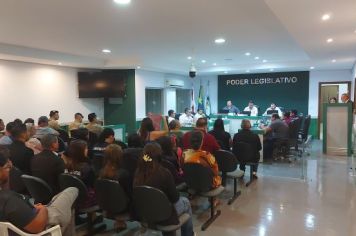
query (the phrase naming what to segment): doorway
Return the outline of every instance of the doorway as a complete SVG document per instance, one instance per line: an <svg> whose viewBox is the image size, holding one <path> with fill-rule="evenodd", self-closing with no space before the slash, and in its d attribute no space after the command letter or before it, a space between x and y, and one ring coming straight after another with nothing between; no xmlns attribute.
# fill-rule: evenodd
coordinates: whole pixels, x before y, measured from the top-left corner
<svg viewBox="0 0 356 236"><path fill-rule="evenodd" d="M318 114L318 129L319 139L323 138L322 137L322 132L323 116L322 118L323 110L323 106L325 103L329 103L330 99L335 97L337 102L341 104L341 95L345 93L347 93L350 97L351 86L351 82L349 81L338 81L334 82L319 82L319 93Z"/></svg>

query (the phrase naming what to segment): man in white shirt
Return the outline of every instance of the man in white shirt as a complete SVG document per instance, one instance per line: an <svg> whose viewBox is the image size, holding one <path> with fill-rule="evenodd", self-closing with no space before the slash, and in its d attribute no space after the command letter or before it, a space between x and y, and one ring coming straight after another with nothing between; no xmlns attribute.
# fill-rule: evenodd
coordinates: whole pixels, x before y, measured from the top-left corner
<svg viewBox="0 0 356 236"><path fill-rule="evenodd" d="M194 115L193 122L195 124L199 118L204 118L205 116L205 114L204 114L202 109L198 109L197 113Z"/></svg>
<svg viewBox="0 0 356 236"><path fill-rule="evenodd" d="M187 108L185 108L184 114L183 114L179 117L179 121L182 126L192 126L193 122L193 117L191 113L191 109Z"/></svg>
<svg viewBox="0 0 356 236"><path fill-rule="evenodd" d="M258 114L258 110L256 106L255 107L253 101L249 101L248 105L249 106L245 107L244 111L248 111L250 112L250 116L257 116Z"/></svg>
<svg viewBox="0 0 356 236"><path fill-rule="evenodd" d="M269 112L267 111L274 111L278 112L278 114L281 118L283 114L282 113L282 112L279 107L276 106L275 103L271 103L270 107L266 109L265 113L263 113L263 116L272 115L272 113L273 113L275 112L271 112L271 114L268 114Z"/></svg>
<svg viewBox="0 0 356 236"><path fill-rule="evenodd" d="M174 110L169 110L168 113L168 125L171 121L175 120L175 116L176 114Z"/></svg>

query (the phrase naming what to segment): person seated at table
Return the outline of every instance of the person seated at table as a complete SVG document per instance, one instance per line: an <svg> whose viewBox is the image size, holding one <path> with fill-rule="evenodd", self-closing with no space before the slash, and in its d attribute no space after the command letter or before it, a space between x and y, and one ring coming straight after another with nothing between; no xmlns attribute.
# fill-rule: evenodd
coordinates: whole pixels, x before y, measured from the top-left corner
<svg viewBox="0 0 356 236"><path fill-rule="evenodd" d="M227 105L221 110L228 112L227 113L239 114L240 112L240 110L234 105L233 105L231 100L227 101Z"/></svg>
<svg viewBox="0 0 356 236"><path fill-rule="evenodd" d="M170 122L175 120L175 118L176 114L174 110L169 110L168 113L168 117L167 122L169 126Z"/></svg>
<svg viewBox="0 0 356 236"><path fill-rule="evenodd" d="M273 156L273 153L274 143L281 140L285 140L288 139L289 135L289 128L287 124L281 120L278 114L273 114L271 117L271 121L270 126L266 127L262 125L262 126L259 128L264 129L265 133L264 143L263 154L264 160L272 160Z"/></svg>
<svg viewBox="0 0 356 236"><path fill-rule="evenodd" d="M270 107L266 109L266 110L263 114L263 116L270 115L273 113L277 113L281 118L283 114L282 113L282 112L279 107L277 107L275 103L271 103Z"/></svg>
<svg viewBox="0 0 356 236"><path fill-rule="evenodd" d="M205 116L204 111L203 113L203 109L198 109L196 114L194 115L193 119L193 123L197 123L195 122L200 118L204 118Z"/></svg>
<svg viewBox="0 0 356 236"><path fill-rule="evenodd" d="M257 178L257 174L258 164L260 157L260 152L259 152L262 148L261 142L260 139L257 134L254 134L251 130L251 124L249 120L246 119L242 120L241 125L242 130L235 134L233 138L233 152L234 154L238 153L237 147L237 143L239 142L243 142L248 144L251 145L251 149L253 150L253 159L244 161L248 162L256 163L256 165L251 166L253 172L253 176ZM240 170L244 171L245 173L246 166L245 168L246 163L240 160L240 164L239 166Z"/></svg>
<svg viewBox="0 0 356 236"><path fill-rule="evenodd" d="M68 127L69 131L76 130L74 129L84 128L83 119L84 118L82 114L80 113L75 113L74 117L75 119L74 121L70 123Z"/></svg>
<svg viewBox="0 0 356 236"><path fill-rule="evenodd" d="M55 130L59 130L60 128L60 126L58 122L59 118L59 112L56 110L52 110L51 112L50 110L49 117L50 117L48 122L48 126Z"/></svg>
<svg viewBox="0 0 356 236"><path fill-rule="evenodd" d="M245 107L244 112L250 112L250 116L258 116L258 110L256 106L255 106L253 101L250 100L247 107Z"/></svg>
<svg viewBox="0 0 356 236"><path fill-rule="evenodd" d="M98 138L103 130L103 127L100 125L98 119L97 121L97 117L96 113L90 113L89 115L88 113L88 118L89 122L86 126L86 127L89 131L90 132L94 133Z"/></svg>
<svg viewBox="0 0 356 236"><path fill-rule="evenodd" d="M224 127L224 123L222 119L220 118L219 118L215 120L213 130L209 131L208 133L214 136L221 148L221 149L225 150L230 151L231 145L232 142L230 133L226 132Z"/></svg>
<svg viewBox="0 0 356 236"><path fill-rule="evenodd" d="M139 131L138 129L138 134L139 134L143 142L143 143L147 143L151 141L153 141L162 136L163 136L167 135L168 131L168 127L165 116L164 118L163 116L163 130L155 130L152 119L148 117L146 117L141 121L141 125Z"/></svg>
<svg viewBox="0 0 356 236"><path fill-rule="evenodd" d="M183 126L192 126L193 122L193 117L191 113L192 113L191 109L187 108L185 108L184 113L180 115L179 120L180 124Z"/></svg>
<svg viewBox="0 0 356 236"><path fill-rule="evenodd" d="M190 144L191 148L185 151L184 150L183 157L184 163L197 163L202 165L212 170L213 176L213 180L212 187L215 188L219 187L221 184L221 177L219 176L219 172L218 165L212 153L202 150L203 144L203 138L205 135L202 131L196 130L191 132L190 139Z"/></svg>

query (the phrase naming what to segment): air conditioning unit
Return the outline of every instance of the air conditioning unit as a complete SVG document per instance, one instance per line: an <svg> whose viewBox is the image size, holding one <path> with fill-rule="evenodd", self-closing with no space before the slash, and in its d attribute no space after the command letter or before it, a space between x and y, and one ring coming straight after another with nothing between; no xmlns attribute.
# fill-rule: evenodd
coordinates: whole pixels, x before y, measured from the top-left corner
<svg viewBox="0 0 356 236"><path fill-rule="evenodd" d="M166 80L166 87L176 88L180 88L184 87L184 81L180 80Z"/></svg>

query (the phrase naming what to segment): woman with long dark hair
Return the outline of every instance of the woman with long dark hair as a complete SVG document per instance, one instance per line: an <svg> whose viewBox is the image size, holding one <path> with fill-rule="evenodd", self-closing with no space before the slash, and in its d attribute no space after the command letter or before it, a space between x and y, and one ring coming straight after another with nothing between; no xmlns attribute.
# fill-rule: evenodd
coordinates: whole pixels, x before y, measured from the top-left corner
<svg viewBox="0 0 356 236"><path fill-rule="evenodd" d="M163 126L164 124L163 130L155 130L152 119L148 117L146 117L141 121L141 125L139 130L138 133L140 136L143 142L147 143L148 142L153 141L162 136L163 136L167 135L168 131L168 126L165 117L163 117Z"/></svg>
<svg viewBox="0 0 356 236"><path fill-rule="evenodd" d="M145 145L143 152L143 156L139 159L138 166L136 171L133 186L142 186L144 185L153 187L158 189L165 193L169 200L174 206L172 212L171 217L164 222L161 222L161 224L179 224L178 216L184 213L192 215L190 203L188 199L184 197L180 197L179 193L176 189L173 177L170 172L159 163L159 159L162 151L158 143L152 142ZM190 236L194 235L193 228L192 219L190 218L181 228L181 236Z"/></svg>
<svg viewBox="0 0 356 236"><path fill-rule="evenodd" d="M232 141L230 133L226 132L224 127L224 123L222 119L220 118L219 118L215 120L213 130L209 131L210 134L214 136L221 148L221 149L229 151L231 147Z"/></svg>

